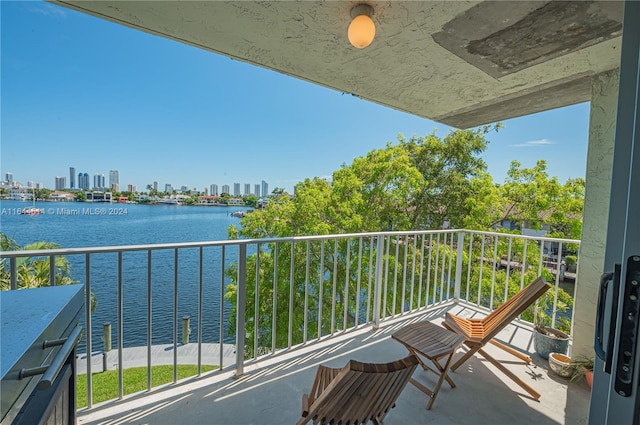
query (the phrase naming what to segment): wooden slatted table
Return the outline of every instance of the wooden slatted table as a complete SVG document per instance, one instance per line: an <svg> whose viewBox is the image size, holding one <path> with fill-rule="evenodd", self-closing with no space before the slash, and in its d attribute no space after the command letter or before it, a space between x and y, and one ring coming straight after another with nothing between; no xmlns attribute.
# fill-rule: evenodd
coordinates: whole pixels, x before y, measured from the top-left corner
<svg viewBox="0 0 640 425"><path fill-rule="evenodd" d="M445 379L453 389L455 384L448 374L452 359L456 351L464 342L464 337L437 325L427 321L409 324L393 334L392 338L404 345L410 353L415 354L424 370L433 372L440 376L433 390L429 389L424 385L413 378L409 381L423 392L429 396L429 400L426 407L427 410L430 410ZM425 363L424 358L430 360L436 368L431 367ZM444 366L439 362L445 357Z"/></svg>

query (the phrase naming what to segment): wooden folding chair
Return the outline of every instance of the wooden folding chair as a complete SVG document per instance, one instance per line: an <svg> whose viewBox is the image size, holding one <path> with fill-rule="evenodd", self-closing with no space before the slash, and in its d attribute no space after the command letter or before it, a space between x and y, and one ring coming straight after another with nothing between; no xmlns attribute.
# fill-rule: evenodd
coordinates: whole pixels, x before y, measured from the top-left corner
<svg viewBox="0 0 640 425"><path fill-rule="evenodd" d="M447 312L443 325L447 328L466 338L464 344L469 347L469 351L456 361L451 368L453 372L477 352L484 357L537 400L540 398L540 394L498 361L483 350L485 344L490 343L508 352L529 364L532 361L530 357L499 342L494 339L497 334L531 305L550 288L542 277L538 278L485 317L481 319L466 319Z"/></svg>
<svg viewBox="0 0 640 425"><path fill-rule="evenodd" d="M340 369L330 368L320 365L317 372L309 395L304 394L302 400L302 416L296 424L301 425L311 421L315 424L337 423L362 424L371 421L375 424L379 424L391 408L395 407L395 402L414 372L418 363L416 355L411 355L403 359L386 364L363 363L352 360L344 367Z"/></svg>

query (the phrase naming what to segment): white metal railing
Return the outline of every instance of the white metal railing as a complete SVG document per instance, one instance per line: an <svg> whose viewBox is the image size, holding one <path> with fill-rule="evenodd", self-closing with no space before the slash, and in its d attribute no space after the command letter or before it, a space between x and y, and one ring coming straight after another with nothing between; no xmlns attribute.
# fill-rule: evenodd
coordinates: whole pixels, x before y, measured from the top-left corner
<svg viewBox="0 0 640 425"><path fill-rule="evenodd" d="M179 379L177 375L180 317L193 316L197 330L195 338L183 334L183 341L197 344L197 376L202 373L204 344L219 345L219 370L227 370L232 364L223 364L224 344L235 344L235 371L241 375L246 362L366 325L377 327L382 320L434 305L460 301L491 309L502 303L538 275L545 275L555 288L549 314L554 327L557 321L570 322L570 313L559 308L566 296L561 289L575 286L575 274L565 269L563 249L568 245L576 251L580 241L467 230L440 230L436 231L386 232L265 239L24 251L0 252L2 283L13 290L22 286L28 261L48 261L48 280L56 284L56 259L63 257L72 262L76 279L86 286L86 305L84 322L87 332L83 347L87 354L87 408L93 408L92 367L91 354L100 350L101 322L114 321L118 354L118 398L123 399L123 352L131 346L146 346L147 390L151 390L152 347L160 343L173 345L173 383ZM98 309L92 315L91 304L93 292L98 300ZM574 284L563 282L574 278Z"/></svg>

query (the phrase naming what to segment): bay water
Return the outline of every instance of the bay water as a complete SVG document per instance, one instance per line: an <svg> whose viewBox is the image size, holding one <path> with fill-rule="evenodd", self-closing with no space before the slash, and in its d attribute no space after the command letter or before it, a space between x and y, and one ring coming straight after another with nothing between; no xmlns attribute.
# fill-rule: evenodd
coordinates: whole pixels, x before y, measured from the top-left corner
<svg viewBox="0 0 640 425"><path fill-rule="evenodd" d="M22 246L39 241L53 242L64 248L76 248L227 240L227 229L232 224L239 225L240 220L230 214L247 207L227 207L55 202L38 203L37 208L42 208L44 212L38 215L21 215L19 211L30 206L29 202L11 201L0 201L0 230ZM234 342L227 325L230 309L229 303L223 300L224 286L231 281L222 275L221 248L217 247L203 250L203 271L202 324L197 323L198 311L200 256L199 249L181 249L177 255L174 249L154 251L152 255L151 297L148 292L147 251L123 253L122 264L123 299L123 347L146 345L148 332L147 309L149 300L152 307L152 344L169 344L173 342L174 328L174 314L177 314L177 335L180 342L182 317L189 316L191 320L190 342L196 342L198 326L202 326L203 342L218 343L221 337L226 342ZM102 351L103 324L110 323L112 327L113 348L119 343L117 298L118 288L118 253L91 254L90 269L91 289L97 300L97 308L91 316L92 326L92 351ZM79 283L86 283L86 263L84 255L69 255L73 278ZM227 249L224 260L227 265L234 260L237 250ZM174 298L177 294L177 311L174 313ZM85 345L84 338L78 350L83 352Z"/></svg>

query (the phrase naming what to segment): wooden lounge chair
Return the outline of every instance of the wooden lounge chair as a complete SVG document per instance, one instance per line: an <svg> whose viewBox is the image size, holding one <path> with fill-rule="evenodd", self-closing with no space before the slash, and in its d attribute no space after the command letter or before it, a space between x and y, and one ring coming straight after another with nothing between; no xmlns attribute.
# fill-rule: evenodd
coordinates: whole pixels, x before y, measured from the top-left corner
<svg viewBox="0 0 640 425"><path fill-rule="evenodd" d="M489 342L528 363L532 363L530 357L503 344L493 339L498 333L532 304L548 290L549 286L542 277L538 278L485 317L481 319L466 319L447 312L443 326L457 333L465 338L464 344L469 347L469 351L456 361L451 368L453 372L477 352L485 358L530 394L536 400L540 399L540 394L498 361L483 350L484 345Z"/></svg>
<svg viewBox="0 0 640 425"><path fill-rule="evenodd" d="M317 372L309 395L304 394L302 400L302 416L296 424L301 425L311 421L315 424L337 423L362 424L371 421L375 424L379 424L390 409L395 407L395 402L414 372L419 362L414 354L403 359L385 364L362 363L352 360L343 368L330 368L320 365Z"/></svg>

